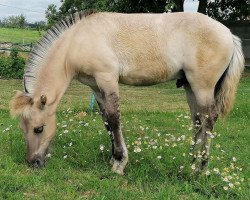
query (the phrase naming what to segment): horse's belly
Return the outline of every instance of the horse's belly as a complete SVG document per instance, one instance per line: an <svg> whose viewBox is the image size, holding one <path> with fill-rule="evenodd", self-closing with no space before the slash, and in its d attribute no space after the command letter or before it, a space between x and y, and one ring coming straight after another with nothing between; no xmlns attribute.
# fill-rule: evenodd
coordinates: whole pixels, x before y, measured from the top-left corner
<svg viewBox="0 0 250 200"><path fill-rule="evenodd" d="M159 83L164 82L170 79L170 75L166 67L149 67L151 68L146 68L136 69L128 72L120 76L119 81L121 83L131 85L142 85L140 86L147 85L153 85Z"/></svg>

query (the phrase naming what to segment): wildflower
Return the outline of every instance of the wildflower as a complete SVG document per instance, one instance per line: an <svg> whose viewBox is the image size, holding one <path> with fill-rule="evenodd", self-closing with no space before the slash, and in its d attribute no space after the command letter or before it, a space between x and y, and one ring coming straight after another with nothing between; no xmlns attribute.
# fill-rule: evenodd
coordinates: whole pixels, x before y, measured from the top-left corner
<svg viewBox="0 0 250 200"><path fill-rule="evenodd" d="M64 132L65 134L69 132L68 130L64 130L63 134Z"/></svg>
<svg viewBox="0 0 250 200"><path fill-rule="evenodd" d="M163 157L161 156L157 156L157 159L161 159Z"/></svg>
<svg viewBox="0 0 250 200"><path fill-rule="evenodd" d="M51 158L51 154L49 152L46 156L47 158Z"/></svg>
<svg viewBox="0 0 250 200"><path fill-rule="evenodd" d="M66 128L68 126L65 124L61 126L63 127L61 128Z"/></svg>
<svg viewBox="0 0 250 200"><path fill-rule="evenodd" d="M218 168L214 168L213 171L217 174L219 174L220 173Z"/></svg>
<svg viewBox="0 0 250 200"><path fill-rule="evenodd" d="M69 144L70 148L72 146L72 142L70 142Z"/></svg>
<svg viewBox="0 0 250 200"><path fill-rule="evenodd" d="M233 188L234 186L234 184L232 183L230 183L228 184L230 188Z"/></svg>
<svg viewBox="0 0 250 200"><path fill-rule="evenodd" d="M228 190L228 187L226 186L223 187L224 190Z"/></svg>
<svg viewBox="0 0 250 200"><path fill-rule="evenodd" d="M180 166L180 170L182 170L184 167L185 166Z"/></svg>
<svg viewBox="0 0 250 200"><path fill-rule="evenodd" d="M101 144L100 146L100 150L103 151L105 147L105 146Z"/></svg>
<svg viewBox="0 0 250 200"><path fill-rule="evenodd" d="M144 129L141 125L139 128L143 131Z"/></svg>
<svg viewBox="0 0 250 200"><path fill-rule="evenodd" d="M237 159L234 157L232 158L233 162L236 162Z"/></svg>
<svg viewBox="0 0 250 200"><path fill-rule="evenodd" d="M209 176L210 175L210 171L208 169L205 173L206 176Z"/></svg>
<svg viewBox="0 0 250 200"><path fill-rule="evenodd" d="M235 182L235 185L240 185L240 182L236 181L238 182Z"/></svg>
<svg viewBox="0 0 250 200"><path fill-rule="evenodd" d="M195 164L192 164L191 167L192 170L195 170L196 166L195 168Z"/></svg>
<svg viewBox="0 0 250 200"><path fill-rule="evenodd" d="M225 182L229 182L228 178L226 177L225 177L221 179Z"/></svg>
<svg viewBox="0 0 250 200"><path fill-rule="evenodd" d="M176 147L178 145L175 143L173 143L172 147Z"/></svg>
<svg viewBox="0 0 250 200"><path fill-rule="evenodd" d="M63 156L63 159L66 159L67 157L67 155Z"/></svg>
<svg viewBox="0 0 250 200"><path fill-rule="evenodd" d="M136 153L137 153L141 152L141 148L137 146L135 146L134 151Z"/></svg>
<svg viewBox="0 0 250 200"><path fill-rule="evenodd" d="M89 126L89 123L85 123L84 126Z"/></svg>
<svg viewBox="0 0 250 200"><path fill-rule="evenodd" d="M186 136L185 135L181 135L181 139L184 140L186 139Z"/></svg>

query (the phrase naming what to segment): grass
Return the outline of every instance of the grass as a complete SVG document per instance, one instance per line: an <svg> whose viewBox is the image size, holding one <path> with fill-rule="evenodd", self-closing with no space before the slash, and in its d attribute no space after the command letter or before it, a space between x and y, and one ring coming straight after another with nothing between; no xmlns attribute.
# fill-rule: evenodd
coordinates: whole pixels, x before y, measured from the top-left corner
<svg viewBox="0 0 250 200"><path fill-rule="evenodd" d="M41 38L41 34L43 34L43 30L42 32L38 32L37 30L24 29L10 28L0 28L0 41L2 42L6 42L23 43L32 43L36 42Z"/></svg>
<svg viewBox="0 0 250 200"><path fill-rule="evenodd" d="M189 110L186 102L184 90L175 88L175 83L171 82L150 87L135 87L121 86L121 104L123 131L129 151L129 163L123 177L112 173L109 163L110 153L110 144L109 137L104 128L100 116L96 113L89 113L89 103L91 92L88 88L74 81L63 98L57 113L58 127L56 136L52 143L50 150L51 155L45 167L39 170L29 168L25 161L25 145L21 131L18 127L18 120L9 118L8 103L15 89L21 89L22 85L21 80L0 80L0 173L0 199L172 199L250 199L249 185L250 171L249 143L250 139L249 133L250 129L250 95L249 91L250 83L249 77L245 76L242 80L238 91L234 109L225 121L219 120L215 128L217 133L212 143L211 160L207 173L211 175L195 176L191 174L191 165L188 155L192 132L190 128Z"/></svg>

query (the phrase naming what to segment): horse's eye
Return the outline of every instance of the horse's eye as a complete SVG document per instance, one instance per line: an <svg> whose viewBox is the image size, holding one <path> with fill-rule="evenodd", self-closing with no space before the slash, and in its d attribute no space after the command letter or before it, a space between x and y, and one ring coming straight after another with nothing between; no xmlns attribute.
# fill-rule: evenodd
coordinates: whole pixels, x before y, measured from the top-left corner
<svg viewBox="0 0 250 200"><path fill-rule="evenodd" d="M34 128L34 132L35 134L39 134L43 132L43 126L39 127Z"/></svg>

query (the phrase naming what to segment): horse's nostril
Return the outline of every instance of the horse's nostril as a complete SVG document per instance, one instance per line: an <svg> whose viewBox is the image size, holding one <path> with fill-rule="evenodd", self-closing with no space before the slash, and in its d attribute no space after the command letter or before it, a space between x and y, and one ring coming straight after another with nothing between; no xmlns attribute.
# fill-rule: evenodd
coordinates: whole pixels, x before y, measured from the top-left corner
<svg viewBox="0 0 250 200"><path fill-rule="evenodd" d="M33 162L31 163L33 167L38 168L39 168L43 166L43 162L39 159L35 159L31 161Z"/></svg>

